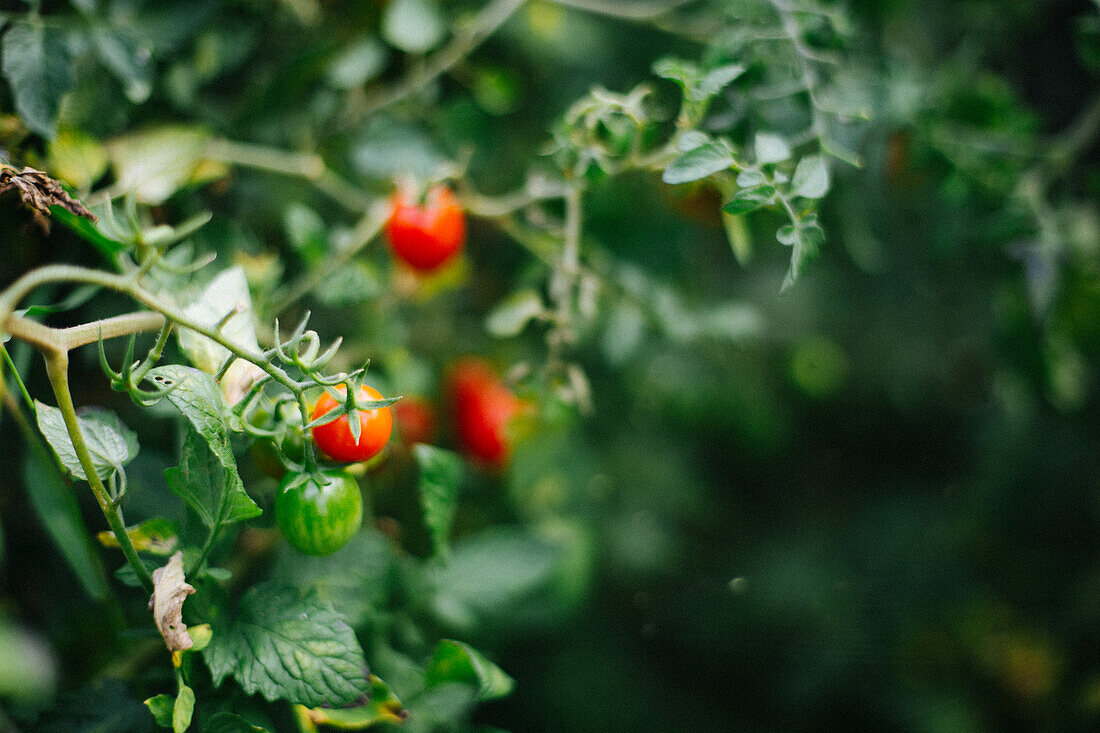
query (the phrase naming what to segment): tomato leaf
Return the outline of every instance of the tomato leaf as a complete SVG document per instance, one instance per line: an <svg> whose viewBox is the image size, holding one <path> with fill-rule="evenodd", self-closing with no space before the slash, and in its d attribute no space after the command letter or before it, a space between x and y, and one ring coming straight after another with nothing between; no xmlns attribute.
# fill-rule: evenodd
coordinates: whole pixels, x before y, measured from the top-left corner
<svg viewBox="0 0 1100 733"><path fill-rule="evenodd" d="M770 203L776 192L774 187L767 185L761 185L753 188L743 189L738 192L731 201L725 204L721 209L726 213L733 215L745 214Z"/></svg>
<svg viewBox="0 0 1100 733"><path fill-rule="evenodd" d="M227 627L215 628L211 643L202 652L216 686L231 674L247 694L260 694L269 701L284 700L309 707L342 706L365 701L370 686L365 657L353 630L331 604L311 594L301 598L295 589L268 583L254 588L245 595L237 618Z"/></svg>
<svg viewBox="0 0 1100 733"><path fill-rule="evenodd" d="M360 627L381 612L389 601L396 571L396 555L390 540L377 530L365 529L356 534L344 547L334 553L323 556L309 556L285 546L277 557L272 573L276 577L305 593L313 592L318 599L329 602L355 627Z"/></svg>
<svg viewBox="0 0 1100 733"><path fill-rule="evenodd" d="M711 142L693 148L682 154L671 163L665 170L661 178L665 183L674 184L685 183L701 179L726 169L735 163L730 151L718 142Z"/></svg>
<svg viewBox="0 0 1100 733"><path fill-rule="evenodd" d="M479 652L468 645L458 641L443 639L436 646L432 657L427 666L425 680L428 687L447 682L457 682L471 685L477 689L477 698L482 701L501 698L510 694L514 686L514 680L499 667L487 659Z"/></svg>
<svg viewBox="0 0 1100 733"><path fill-rule="evenodd" d="M314 725L321 725L340 730L362 730L380 724L398 724L409 717L409 712L385 682L372 674L370 678L371 684L370 701L364 705L348 708L318 708L312 709L298 708L298 713Z"/></svg>
<svg viewBox="0 0 1100 733"><path fill-rule="evenodd" d="M105 481L114 473L122 471L123 466L137 455L139 448L136 435L122 424L116 414L101 408L86 408L76 417L92 460L96 474ZM39 428L65 467L78 479L87 480L87 476L79 460L65 425L61 409L36 401L36 415Z"/></svg>
<svg viewBox="0 0 1100 733"><path fill-rule="evenodd" d="M237 714L223 711L215 714L208 719L203 720L202 733L269 733L266 728L253 724L246 719Z"/></svg>
<svg viewBox="0 0 1100 733"><path fill-rule="evenodd" d="M262 510L246 493L235 467L227 467L215 454L204 439L195 430L189 430L184 443L180 466L166 469L165 476L169 488L186 502L208 528L215 530L223 525L241 521L261 514Z"/></svg>
<svg viewBox="0 0 1100 733"><path fill-rule="evenodd" d="M828 192L830 185L828 167L823 156L814 155L806 157L799 161L794 173L792 183L794 195L799 197L817 199L821 198Z"/></svg>
<svg viewBox="0 0 1100 733"><path fill-rule="evenodd" d="M418 444L412 449L420 470L419 481L420 502L424 512L424 520L431 536L434 553L445 557L449 551L448 540L457 504L458 494L461 485L463 464L458 455L450 451L424 444Z"/></svg>
<svg viewBox="0 0 1100 733"><path fill-rule="evenodd" d="M222 393L213 377L197 369L178 365L166 365L150 370L149 379L163 387L173 387L166 397L187 419L192 427L185 440L180 467L168 469L165 473L169 488L184 499L208 527L214 529L222 525L259 515L262 511L247 494L239 475L231 445L225 416L228 410Z"/></svg>
<svg viewBox="0 0 1100 733"><path fill-rule="evenodd" d="M31 20L19 20L12 23L2 38L2 73L10 84L15 109L29 129L47 138L53 138L57 132L57 121L62 99L72 84L73 79L71 58L62 31L58 28L47 26L38 18Z"/></svg>

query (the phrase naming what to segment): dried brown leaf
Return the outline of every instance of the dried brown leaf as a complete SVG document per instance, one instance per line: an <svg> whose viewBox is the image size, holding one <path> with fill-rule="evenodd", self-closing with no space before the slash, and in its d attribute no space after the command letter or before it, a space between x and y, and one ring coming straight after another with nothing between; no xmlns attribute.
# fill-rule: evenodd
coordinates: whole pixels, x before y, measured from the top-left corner
<svg viewBox="0 0 1100 733"><path fill-rule="evenodd" d="M149 608L169 650L174 652L189 649L193 646L193 640L187 631L187 627L182 621L182 605L187 596L195 592L194 588L185 582L182 553L177 551L164 566L153 571L154 591L149 603Z"/></svg>
<svg viewBox="0 0 1100 733"><path fill-rule="evenodd" d="M29 167L24 167L22 171L18 171L13 167L0 164L0 195L10 189L17 191L25 204L38 212L49 215L51 206L58 206L76 215L96 221L96 217L80 202L69 196L60 183L43 172Z"/></svg>

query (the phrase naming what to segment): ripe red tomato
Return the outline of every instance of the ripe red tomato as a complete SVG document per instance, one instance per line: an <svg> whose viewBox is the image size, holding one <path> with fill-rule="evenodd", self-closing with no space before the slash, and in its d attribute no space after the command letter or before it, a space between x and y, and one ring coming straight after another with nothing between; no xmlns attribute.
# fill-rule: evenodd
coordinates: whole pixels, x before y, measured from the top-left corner
<svg viewBox="0 0 1100 733"><path fill-rule="evenodd" d="M366 461L379 453L387 443L392 433L393 420L390 408L386 407L373 410L359 411L360 433L358 443L352 435L346 414L335 420L312 428L312 435L319 448L332 459L343 462L355 462ZM311 414L311 420L315 420L335 408L338 402L326 391L317 402ZM358 397L360 401L383 399L380 392L363 384ZM342 387L336 389L341 395L346 394L346 389Z"/></svg>
<svg viewBox="0 0 1100 733"><path fill-rule="evenodd" d="M453 411L455 432L459 448L468 456L489 468L500 469L506 465L511 453L511 446L507 431L508 422L520 411L522 403L501 381L491 367L482 360L468 359L459 362L452 368L447 385Z"/></svg>
<svg viewBox="0 0 1100 733"><path fill-rule="evenodd" d="M393 210L385 228L386 236L395 255L414 269L423 272L434 270L458 253L463 247L466 234L465 216L461 205L450 189L441 184L430 188L423 204L413 201L405 193L398 191L393 198Z"/></svg>
<svg viewBox="0 0 1100 733"><path fill-rule="evenodd" d="M307 555L327 555L343 547L361 527L363 514L363 501L357 481L344 471L324 471L310 474L288 474L282 482L275 500L276 521L284 535L293 547Z"/></svg>
<svg viewBox="0 0 1100 733"><path fill-rule="evenodd" d="M416 397L405 397L393 406L393 417L403 444L410 445L417 443L430 443L434 437L435 429L435 418L431 403L425 399Z"/></svg>

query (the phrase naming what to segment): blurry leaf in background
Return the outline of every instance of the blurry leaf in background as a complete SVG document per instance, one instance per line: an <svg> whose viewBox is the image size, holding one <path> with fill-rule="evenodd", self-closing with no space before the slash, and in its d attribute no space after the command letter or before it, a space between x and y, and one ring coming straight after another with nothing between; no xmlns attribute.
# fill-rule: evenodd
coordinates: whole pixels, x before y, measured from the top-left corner
<svg viewBox="0 0 1100 733"><path fill-rule="evenodd" d="M690 149L682 154L667 167L662 175L662 180L669 184L678 184L698 180L727 169L734 163L733 157L725 146L717 142L709 142Z"/></svg>
<svg viewBox="0 0 1100 733"><path fill-rule="evenodd" d="M439 44L447 30L446 22L436 0L392 0L387 5L382 16L381 27L382 35L389 44L407 53L414 54L425 53Z"/></svg>
<svg viewBox="0 0 1100 733"><path fill-rule="evenodd" d="M757 164L763 165L781 162L790 158L792 154L790 146L783 136L772 133L761 132L756 134L754 141L754 147Z"/></svg>
<svg viewBox="0 0 1100 733"><path fill-rule="evenodd" d="M0 67L12 90L16 110L29 129L48 139L55 137L62 97L71 87L73 79L69 50L60 29L45 24L40 18L22 19L12 22L0 38Z"/></svg>
<svg viewBox="0 0 1100 733"><path fill-rule="evenodd" d="M515 682L502 670L484 657L481 653L464 643L447 639L439 641L426 668L425 683L429 687L445 682L459 682L472 685L477 689L478 700L490 700L506 696L511 693Z"/></svg>
<svg viewBox="0 0 1100 733"><path fill-rule="evenodd" d="M457 454L431 445L417 444L412 448L419 470L419 494L425 522L430 533L434 554L445 558L449 553L449 539L451 527L458 504L458 497L463 475L463 462Z"/></svg>
<svg viewBox="0 0 1100 733"><path fill-rule="evenodd" d="M372 117L356 137L351 150L351 164L356 171L364 177L382 180L412 177L422 180L429 180L436 176L446 160L430 137L417 127L384 117Z"/></svg>
<svg viewBox="0 0 1100 733"><path fill-rule="evenodd" d="M0 616L0 697L30 707L43 707L53 700L56 690L58 671L56 659L47 644L38 636L12 623L7 619Z"/></svg>
<svg viewBox="0 0 1100 733"><path fill-rule="evenodd" d="M47 144L47 168L54 175L79 189L86 189L101 178L108 166L108 158L105 148L93 137L75 128L62 128L56 137Z"/></svg>
<svg viewBox="0 0 1100 733"><path fill-rule="evenodd" d="M529 322L543 314L544 308L541 296L532 289L522 289L501 300L487 316L485 322L486 331L497 338L509 338L517 336L522 332Z"/></svg>
<svg viewBox="0 0 1100 733"><path fill-rule="evenodd" d="M163 203L181 188L222 177L227 171L226 166L205 158L206 147L212 136L199 127L166 126L135 132L108 142L106 147L115 171L116 185L120 190L132 193L139 202L154 205Z"/></svg>
<svg viewBox="0 0 1100 733"><path fill-rule="evenodd" d="M387 61L387 51L374 36L364 36L344 49L329 65L326 78L331 87L346 90L361 86L375 77L384 69Z"/></svg>
<svg viewBox="0 0 1100 733"><path fill-rule="evenodd" d="M124 93L132 104L141 104L148 100L153 90L153 82L151 64L151 48L120 30L103 26L98 26L92 29L91 35L97 55L105 66L114 74L123 85Z"/></svg>

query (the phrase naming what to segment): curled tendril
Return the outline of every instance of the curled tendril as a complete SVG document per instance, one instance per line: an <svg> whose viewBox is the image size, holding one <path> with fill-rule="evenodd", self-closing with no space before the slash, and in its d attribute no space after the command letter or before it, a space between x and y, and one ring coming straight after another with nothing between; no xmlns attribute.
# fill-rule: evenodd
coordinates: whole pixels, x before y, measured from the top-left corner
<svg viewBox="0 0 1100 733"><path fill-rule="evenodd" d="M156 403L176 388L178 384L167 386L159 386L154 390L143 389L139 386L148 370L144 369L139 376L134 367L142 368L156 359L152 350L144 362L134 361L134 353L137 335L131 335L127 342L127 346L121 369L117 372L111 367L105 353L101 329L98 343L98 350L100 365L109 380L112 390L127 393L134 402L140 406L146 407Z"/></svg>

